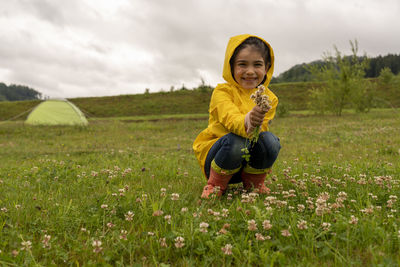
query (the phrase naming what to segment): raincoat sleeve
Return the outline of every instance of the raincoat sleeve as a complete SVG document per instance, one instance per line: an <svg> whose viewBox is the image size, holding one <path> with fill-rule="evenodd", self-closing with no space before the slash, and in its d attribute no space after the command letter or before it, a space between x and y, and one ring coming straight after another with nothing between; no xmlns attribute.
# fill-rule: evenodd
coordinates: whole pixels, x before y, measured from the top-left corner
<svg viewBox="0 0 400 267"><path fill-rule="evenodd" d="M235 105L232 95L229 88L224 87L220 87L215 89L211 99L209 112L216 122L223 126L227 131L243 137L247 137L244 124L245 116L239 109L237 105Z"/></svg>

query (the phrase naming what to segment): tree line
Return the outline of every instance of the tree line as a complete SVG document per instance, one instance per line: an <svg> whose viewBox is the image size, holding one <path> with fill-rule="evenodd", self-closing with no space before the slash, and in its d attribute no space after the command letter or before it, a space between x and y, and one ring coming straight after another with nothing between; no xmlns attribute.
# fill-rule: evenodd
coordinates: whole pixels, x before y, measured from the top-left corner
<svg viewBox="0 0 400 267"><path fill-rule="evenodd" d="M271 83L299 82L305 82L312 81L314 78L310 70L310 67L316 67L320 68L326 66L326 61L322 60L317 60L309 63L305 63L299 64L294 66L288 70L282 73L277 77L272 77ZM383 69L386 68L390 69L393 74L396 75L400 72L400 55L394 54L389 54L385 56L380 56L368 58L369 63L365 70L365 78L374 78L378 77ZM358 62L361 62L368 57L362 56L358 58ZM343 58L349 59L353 56L348 56Z"/></svg>
<svg viewBox="0 0 400 267"><path fill-rule="evenodd" d="M32 100L41 99L42 95L41 93L29 87L21 85L18 85L12 84L8 86L4 83L0 83L0 101L15 101L28 100Z"/></svg>

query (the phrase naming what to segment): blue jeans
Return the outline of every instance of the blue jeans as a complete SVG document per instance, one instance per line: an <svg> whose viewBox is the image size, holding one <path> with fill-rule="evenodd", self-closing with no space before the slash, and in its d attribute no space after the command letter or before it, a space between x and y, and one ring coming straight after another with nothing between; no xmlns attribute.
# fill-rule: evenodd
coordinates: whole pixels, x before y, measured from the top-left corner
<svg viewBox="0 0 400 267"><path fill-rule="evenodd" d="M261 132L257 142L252 146L248 140L246 143L246 138L231 133L227 134L219 139L217 141L211 148L207 155L205 163L205 173L208 179L210 173L211 163L214 159L216 165L222 169L227 170L234 170L239 168L241 169L248 164L253 168L258 169L266 169L271 167L277 158L281 147L279 138L270 132ZM240 170L234 174L229 183L241 183ZM244 153L242 150L246 145L249 151L250 159L248 163L243 157Z"/></svg>

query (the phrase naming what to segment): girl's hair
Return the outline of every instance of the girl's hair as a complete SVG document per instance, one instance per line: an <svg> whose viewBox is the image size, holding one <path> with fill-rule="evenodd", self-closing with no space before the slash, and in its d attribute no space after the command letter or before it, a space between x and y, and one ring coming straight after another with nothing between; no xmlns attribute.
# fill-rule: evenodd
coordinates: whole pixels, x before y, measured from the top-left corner
<svg viewBox="0 0 400 267"><path fill-rule="evenodd" d="M243 49L248 46L252 46L258 50L262 56L264 60L264 62L266 66L270 65L270 60L271 62L270 56L270 52L268 46L260 39L256 37L250 37L244 40L236 49L235 49L233 54L229 62L230 62L231 71L233 72L233 68L235 59L238 53Z"/></svg>

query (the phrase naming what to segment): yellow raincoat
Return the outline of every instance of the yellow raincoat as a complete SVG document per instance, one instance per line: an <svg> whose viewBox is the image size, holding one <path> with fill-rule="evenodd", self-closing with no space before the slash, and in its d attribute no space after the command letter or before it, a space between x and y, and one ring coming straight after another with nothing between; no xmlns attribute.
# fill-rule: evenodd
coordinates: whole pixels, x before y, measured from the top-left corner
<svg viewBox="0 0 400 267"><path fill-rule="evenodd" d="M274 55L271 46L264 40L257 36L246 34L231 37L227 46L223 70L223 77L227 83L219 84L214 90L211 99L209 109L209 120L208 127L198 135L193 144L194 152L204 174L204 167L206 158L209 151L215 142L224 135L231 133L247 138L244 121L246 114L256 105L250 97L257 89L256 88L249 90L243 88L234 80L229 62L236 48L246 39L253 36L262 40L269 48L271 61L271 65L266 75L264 85L266 89L264 93L268 95L272 107L266 115L260 131L268 131L268 124L274 117L278 103L278 99L275 94L270 91L267 87L272 77L274 66Z"/></svg>

